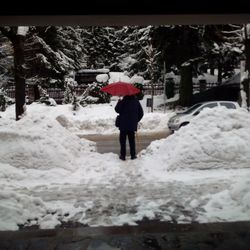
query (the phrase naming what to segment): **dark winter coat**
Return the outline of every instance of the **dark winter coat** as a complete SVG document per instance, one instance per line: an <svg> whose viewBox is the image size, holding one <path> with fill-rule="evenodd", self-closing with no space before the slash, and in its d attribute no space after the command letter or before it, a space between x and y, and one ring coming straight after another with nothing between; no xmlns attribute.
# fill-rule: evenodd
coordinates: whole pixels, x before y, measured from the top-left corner
<svg viewBox="0 0 250 250"><path fill-rule="evenodd" d="M118 101L117 105L115 106L115 110L120 116L120 122L119 129L122 131L137 131L137 127L138 123L142 118L144 114L143 111L141 104L135 96L125 96L122 100Z"/></svg>

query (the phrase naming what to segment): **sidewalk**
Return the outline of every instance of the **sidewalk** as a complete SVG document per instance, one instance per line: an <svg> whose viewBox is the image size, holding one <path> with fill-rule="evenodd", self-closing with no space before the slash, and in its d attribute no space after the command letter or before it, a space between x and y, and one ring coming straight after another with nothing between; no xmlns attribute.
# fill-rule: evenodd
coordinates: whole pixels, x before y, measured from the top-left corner
<svg viewBox="0 0 250 250"><path fill-rule="evenodd" d="M100 134L86 135L77 135L81 138L83 138L96 142L96 144L97 152L102 153L108 153L112 152L118 154L119 154L120 149L119 138L119 134L117 133L118 134L98 135ZM151 133L152 132L144 133L138 131L136 135L136 141L137 151L138 153L142 150L148 147L148 146L152 141L164 138L166 138L171 133L168 131L162 131ZM129 152L129 146L127 141L126 145L127 151L127 155Z"/></svg>
<svg viewBox="0 0 250 250"><path fill-rule="evenodd" d="M49 250L53 249L62 250L149 250L177 249L194 250L203 249L208 250L212 249L235 250L249 250L250 242L250 221L246 222L217 223L199 224L172 224L164 222L155 222L146 222L138 226L106 227L87 227L61 228L50 230L27 229L19 231L0 232L0 249L17 249L24 250L28 249L41 250Z"/></svg>

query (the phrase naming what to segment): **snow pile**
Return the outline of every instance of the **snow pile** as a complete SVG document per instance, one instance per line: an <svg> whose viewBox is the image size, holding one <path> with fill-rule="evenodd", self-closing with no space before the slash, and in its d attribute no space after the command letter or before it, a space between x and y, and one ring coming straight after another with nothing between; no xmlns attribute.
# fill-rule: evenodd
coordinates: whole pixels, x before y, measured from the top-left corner
<svg viewBox="0 0 250 250"><path fill-rule="evenodd" d="M161 164L157 164L161 170L200 169L222 168L226 168L230 169L235 168L250 168L250 154L250 114L243 109L237 110L230 110L223 107L217 107L219 108L205 109L186 126L182 128L167 138L159 141L152 142L148 148L141 153L145 159L149 159L149 163L155 166L154 161L161 162Z"/></svg>
<svg viewBox="0 0 250 250"><path fill-rule="evenodd" d="M110 134L119 132L115 126L114 126L117 113L116 113L112 104L92 104L80 109L74 116L71 111L71 113L62 113L60 116L64 118L64 123L59 122L64 126L70 131L76 134Z"/></svg>
<svg viewBox="0 0 250 250"><path fill-rule="evenodd" d="M155 131L168 131L168 127L167 124L170 117L172 115L171 111L170 113L146 113L138 125L138 133L150 132Z"/></svg>
<svg viewBox="0 0 250 250"><path fill-rule="evenodd" d="M198 216L198 221L208 223L206 222L225 221L249 221L250 201L250 183L249 179L250 175L249 176L249 172L246 176L242 177L236 181L231 179L232 183L231 188L225 189L216 193L212 193L202 196L199 202L205 204L203 208L205 213ZM231 178L234 179L234 177Z"/></svg>
<svg viewBox="0 0 250 250"><path fill-rule="evenodd" d="M108 74L100 74L96 76L96 78L97 82L104 83L108 82L109 78Z"/></svg>
<svg viewBox="0 0 250 250"><path fill-rule="evenodd" d="M93 142L78 138L75 134L80 132L84 134L113 132L114 128L113 120L116 115L114 108L115 103L99 105L90 105L73 112L69 105L59 105L53 108L42 104L27 105L27 115L18 122L14 120L14 106L9 106L6 112L1 113L0 124L0 230L17 230L22 226L37 226L42 229L54 228L66 221L83 223L92 226L106 226L128 224L135 225L137 221L146 218L181 223L249 220L250 202L250 127L250 114L242 110L228 110L224 108L205 109L188 125L165 139L155 141L134 160L120 161L118 155L111 153L100 154L95 151ZM143 139L141 131L156 132L165 129L171 113L146 113L144 99L142 103L145 113L138 131L138 140ZM105 131L100 129L103 122ZM161 102L161 97L157 101Z"/></svg>
<svg viewBox="0 0 250 250"><path fill-rule="evenodd" d="M27 106L27 114L31 116L36 117L40 114L44 114L46 120L56 120L65 128L69 131L77 135L96 134L116 134L120 132L115 125L115 119L117 115L114 109L117 102L118 97L112 97L111 103L107 104L92 104L85 107L80 107L78 111L72 111L72 105L69 104L65 105L58 105L55 107L50 107L43 104L33 103ZM162 131L168 131L167 122L169 118L173 113L172 111L167 113L154 112L154 113L148 112L146 105L146 100L144 99L140 101L142 106L144 110L144 116L140 122L139 128L138 132L142 133ZM5 119L11 119L15 113L14 109L14 105L7 107L6 113L5 111L0 115ZM163 96L157 96L154 100L156 106L161 104L164 100ZM6 128L10 125L6 124ZM39 117L33 119L40 119Z"/></svg>
<svg viewBox="0 0 250 250"><path fill-rule="evenodd" d="M130 77L128 76L123 72L110 72L109 74L110 78L109 79L109 83L120 82L118 81L126 82L130 83Z"/></svg>
<svg viewBox="0 0 250 250"><path fill-rule="evenodd" d="M0 209L0 215L1 221L0 226L0 230L17 230L19 229L18 225L23 225L28 219L32 218L31 225L37 223L39 217L46 214L46 208L43 202L40 198L33 197L23 194L19 194L13 191L9 192L10 191L0 191L0 198L1 202Z"/></svg>
<svg viewBox="0 0 250 250"><path fill-rule="evenodd" d="M77 160L83 153L87 151L89 152L92 144L85 140L81 140L75 135L74 135L61 126L56 120L42 115L37 114L36 116L26 116L17 122L10 120L0 119L0 138L1 142L0 147L0 162L8 164L17 167L38 169L61 168L72 170L76 169L78 167Z"/></svg>
<svg viewBox="0 0 250 250"><path fill-rule="evenodd" d="M130 82L134 84L134 83L138 83L143 84L144 82L144 78L143 77L136 74L132 77L131 76Z"/></svg>

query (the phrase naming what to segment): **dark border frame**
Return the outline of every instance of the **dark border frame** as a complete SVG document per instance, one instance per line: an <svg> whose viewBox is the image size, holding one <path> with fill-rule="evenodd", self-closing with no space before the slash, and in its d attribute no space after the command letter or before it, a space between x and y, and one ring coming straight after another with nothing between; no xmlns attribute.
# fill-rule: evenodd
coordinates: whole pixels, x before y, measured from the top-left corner
<svg viewBox="0 0 250 250"><path fill-rule="evenodd" d="M64 26L66 25L71 26L123 26L127 25L133 26L140 25L138 26L155 25L196 25L223 24L235 23L239 24L250 23L250 14L183 14L172 14L168 15L16 15L12 16L4 15L0 16L0 26L47 26L45 25Z"/></svg>

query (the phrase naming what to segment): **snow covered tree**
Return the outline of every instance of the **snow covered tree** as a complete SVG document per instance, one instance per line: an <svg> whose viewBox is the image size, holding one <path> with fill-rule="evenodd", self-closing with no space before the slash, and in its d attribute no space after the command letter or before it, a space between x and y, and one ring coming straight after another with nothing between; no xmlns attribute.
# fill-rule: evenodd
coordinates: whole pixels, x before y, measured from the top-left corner
<svg viewBox="0 0 250 250"><path fill-rule="evenodd" d="M110 95L102 91L101 92L101 88L107 85L108 83L109 76L106 74L100 74L96 76L96 82L89 84L87 88L80 98L80 104L83 106L85 106L89 104L100 103L109 103L110 101Z"/></svg>
<svg viewBox="0 0 250 250"><path fill-rule="evenodd" d="M250 84L249 76L250 72L250 24L245 24L243 27L243 37L245 48L244 46L245 58L245 63L244 67L241 67L242 72L241 73L241 97L242 101L245 100L246 100L246 102L245 106L249 107L250 105L250 92L249 88Z"/></svg>
<svg viewBox="0 0 250 250"><path fill-rule="evenodd" d="M4 89L0 89L0 111L5 111L7 106L6 95L3 90Z"/></svg>
<svg viewBox="0 0 250 250"><path fill-rule="evenodd" d="M99 90L103 87L107 85L106 83L95 82L93 83L88 85L88 87L85 91L80 98L80 104L83 106L85 106L89 104L108 103L110 102L110 95Z"/></svg>
<svg viewBox="0 0 250 250"><path fill-rule="evenodd" d="M76 81L73 79L75 79L74 74L72 71L66 78L65 76L65 87L64 98L63 103L71 103L72 105L72 110L74 111L78 111L80 107L80 103L79 98L76 94L76 90L75 89L78 85Z"/></svg>
<svg viewBox="0 0 250 250"><path fill-rule="evenodd" d="M0 111L4 112L6 110L7 106L12 104L15 102L12 99L8 97L6 91L5 92L4 88L0 88Z"/></svg>
<svg viewBox="0 0 250 250"><path fill-rule="evenodd" d="M11 41L13 47L14 53L14 63L15 85L15 91L16 113L16 120L19 120L24 115L26 108L25 99L25 71L24 50L24 43L26 35L28 31L28 27L21 26L15 27L10 27L4 26L6 27L0 27L0 31Z"/></svg>
<svg viewBox="0 0 250 250"><path fill-rule="evenodd" d="M151 112L153 112L154 107L153 109L154 103L153 101L154 97L154 86L156 82L157 84L157 77L159 70L157 60L160 54L161 53L154 48L153 47L151 43L144 49L146 56L147 67L148 69L150 82L151 84L151 97L152 103L151 108Z"/></svg>
<svg viewBox="0 0 250 250"><path fill-rule="evenodd" d="M143 90L144 88L143 89L144 78L140 76L136 75L134 75L130 80L130 81L134 86L140 90L141 91L137 94L136 95L136 96L138 100L142 100L144 96Z"/></svg>
<svg viewBox="0 0 250 250"><path fill-rule="evenodd" d="M226 78L231 76L237 66L238 67L240 58L242 53L242 43L239 35L240 25L235 25L231 24L229 25L174 25L160 26L155 29L152 36L155 46L163 53L159 60L163 60L166 64L166 69L169 73L174 66L183 74L187 73L189 75L186 70L183 70L183 65L189 65L188 69L192 71L192 77L205 73L208 68L213 69L218 69L218 82L222 82L222 78ZM181 97L187 93L191 94L191 82L189 83L190 91L180 92L180 98L190 100L190 97ZM187 79L188 75L183 77Z"/></svg>
<svg viewBox="0 0 250 250"><path fill-rule="evenodd" d="M64 81L65 83L65 87L64 98L63 103L68 104L68 103L72 103L74 107L73 108L73 109L77 109L77 99L76 95L75 88L77 85L77 83L72 76L73 75L68 75L70 76L66 76Z"/></svg>
<svg viewBox="0 0 250 250"><path fill-rule="evenodd" d="M43 84L48 85L50 80L53 79L63 86L64 82L64 76L68 74L71 70L77 70L83 66L85 58L84 53L82 42L80 35L81 29L71 27L67 26L63 27L57 26L46 26L42 27L38 26L39 27L32 27L30 35L27 40L27 43L25 44L26 60L26 65L28 69L29 67L28 75L30 78L36 76L44 80Z"/></svg>
<svg viewBox="0 0 250 250"><path fill-rule="evenodd" d="M214 69L217 69L218 73L217 72L218 78L218 83L221 83L223 78L227 78L231 77L234 73L234 69L239 67L239 63L242 56L243 50L243 43L241 31L242 29L242 25L227 24L229 25L210 25L204 26L204 31L201 37L203 42L202 47L203 45L204 58L205 56L209 68L211 68L211 72L214 72Z"/></svg>
<svg viewBox="0 0 250 250"><path fill-rule="evenodd" d="M82 43L84 44L84 51L86 55L86 68L96 68L94 69L102 68L107 68L113 71L118 71L117 65L118 61L119 54L120 56L120 51L123 45L123 42L121 42L116 34L118 28L114 27L107 27L82 27L81 34Z"/></svg>
<svg viewBox="0 0 250 250"><path fill-rule="evenodd" d="M147 58L148 58L147 51L151 45L155 49L157 49L151 41L151 38L155 27L151 26L147 26L143 27L139 26L131 26L133 27L124 26L120 32L120 38L125 44L123 48L124 52L119 58L120 62L118 65L122 71L127 71L130 77L136 74L141 76L145 79L150 79L151 75L148 65ZM157 82L160 77L160 70L158 66L158 68L156 79Z"/></svg>
<svg viewBox="0 0 250 250"><path fill-rule="evenodd" d="M2 35L1 30L0 33L0 87L7 87L9 83L14 83L13 78L14 80L14 74L13 70L14 66L13 49L10 41L8 38Z"/></svg>
<svg viewBox="0 0 250 250"><path fill-rule="evenodd" d="M71 70L75 71L81 68L107 68L111 71L127 71L130 77L136 74L145 78L143 79L152 79L152 68L149 64L147 51L150 51L150 46L156 51L161 53L155 59L154 81L158 82L162 80L162 69L165 61L166 67L166 72L170 72L174 68L180 73L185 74L182 66L190 63L190 69L193 77L200 74L213 67L218 69L218 81L230 76L242 56L243 47L244 43L239 41L239 32L241 25L233 25L170 25L154 26L94 27L44 26L30 27L23 44L24 50L24 54L23 73L25 76L27 84L34 86L35 99L40 99L38 85L45 89L50 86L54 86L63 88L64 84L64 79ZM6 68L8 57L1 53L1 46L0 49L0 77L6 76ZM2 28L6 31L6 26ZM9 68L7 72L12 72Z"/></svg>
<svg viewBox="0 0 250 250"><path fill-rule="evenodd" d="M181 78L183 78L180 83L180 100L190 100L192 97L186 95L192 95L192 75L195 73L196 65L198 62L198 58L200 58L202 53L199 47L199 38L198 31L196 27L180 25L166 25L162 26L155 27L151 36L152 38L152 43L157 50L161 51L161 55L158 59L158 65L166 65L166 72L171 72L173 68L177 69L177 74L181 74ZM164 68L159 66L159 73L161 73L161 68ZM191 81L186 79L190 79L191 74ZM184 84L185 86L181 86Z"/></svg>
<svg viewBox="0 0 250 250"><path fill-rule="evenodd" d="M43 103L49 106L55 106L57 105L55 100L52 98L50 98L46 90L44 89L39 85L38 86L39 92L41 96L39 100L40 103Z"/></svg>

